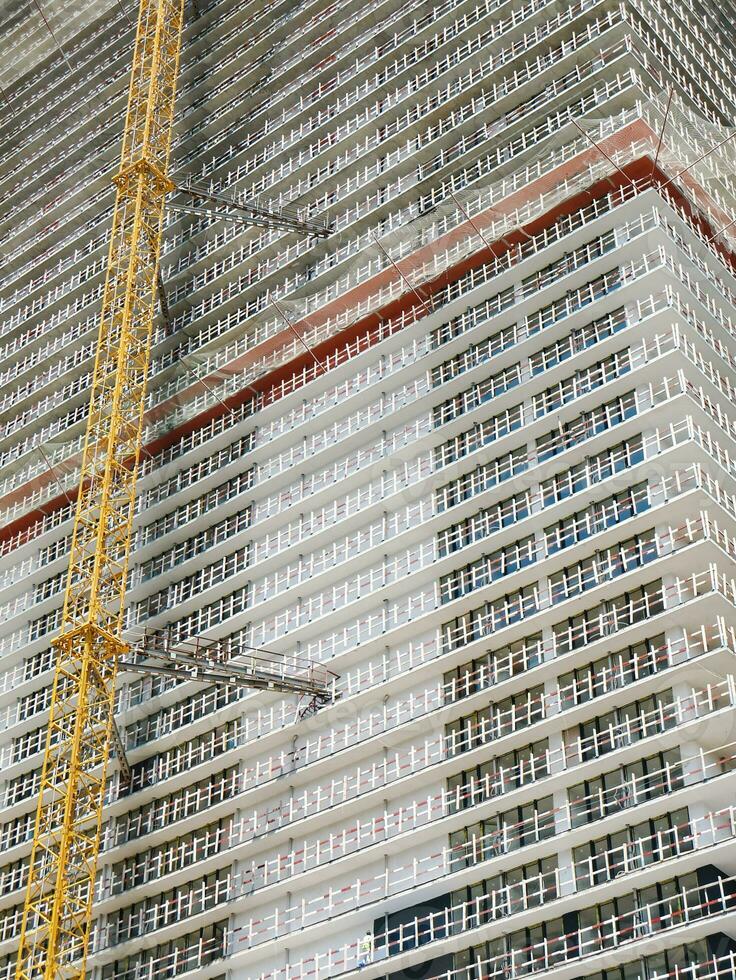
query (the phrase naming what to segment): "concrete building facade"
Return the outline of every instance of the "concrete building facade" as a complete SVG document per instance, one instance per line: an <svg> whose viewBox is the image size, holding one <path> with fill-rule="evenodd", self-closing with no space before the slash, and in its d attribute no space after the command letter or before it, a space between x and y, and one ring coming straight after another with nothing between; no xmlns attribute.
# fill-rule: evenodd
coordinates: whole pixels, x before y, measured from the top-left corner
<svg viewBox="0 0 736 980"><path fill-rule="evenodd" d="M164 630L173 646L195 637L219 638L297 671L307 661L331 671L329 704L122 670L116 719L133 775L128 786L112 760L89 965L93 980L318 980L346 976L474 980L528 976L702 980L736 976L736 282L735 15L730 0L332 0L204 0L188 6L173 162L176 175L332 225L324 241L170 210L161 265L169 314L156 325L128 605L129 638ZM39 19L22 11L0 28L19 59L0 106L0 978L12 979L53 674L52 636L59 623L109 230L136 10L125 0L73 31L74 3L57 4L50 25L68 25L52 51Z"/></svg>

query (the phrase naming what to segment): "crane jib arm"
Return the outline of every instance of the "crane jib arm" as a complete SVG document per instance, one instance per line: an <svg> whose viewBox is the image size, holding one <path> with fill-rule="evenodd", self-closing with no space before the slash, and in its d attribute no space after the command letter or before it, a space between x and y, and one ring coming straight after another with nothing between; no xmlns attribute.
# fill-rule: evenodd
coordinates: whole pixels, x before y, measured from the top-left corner
<svg viewBox="0 0 736 980"><path fill-rule="evenodd" d="M43 766L16 975L19 980L77 980L85 975L114 704L118 657L126 650L120 638L132 523L166 193L172 188L168 168L183 17L183 0L141 0L120 168L115 178L116 198L88 420L61 630L55 645L58 653Z"/></svg>

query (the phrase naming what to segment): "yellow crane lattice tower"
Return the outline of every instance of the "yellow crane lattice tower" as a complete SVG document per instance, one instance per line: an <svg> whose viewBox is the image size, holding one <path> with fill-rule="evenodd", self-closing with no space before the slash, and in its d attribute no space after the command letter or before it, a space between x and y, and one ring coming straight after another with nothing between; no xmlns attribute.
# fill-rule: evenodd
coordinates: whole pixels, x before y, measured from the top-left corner
<svg viewBox="0 0 736 980"><path fill-rule="evenodd" d="M16 980L76 980L85 974L114 703L117 662L125 647L121 640L123 607L131 536L165 199L172 186L167 176L183 16L183 0L141 0L120 168L114 180L117 190L90 404L61 630L55 642L58 654L17 965Z"/></svg>

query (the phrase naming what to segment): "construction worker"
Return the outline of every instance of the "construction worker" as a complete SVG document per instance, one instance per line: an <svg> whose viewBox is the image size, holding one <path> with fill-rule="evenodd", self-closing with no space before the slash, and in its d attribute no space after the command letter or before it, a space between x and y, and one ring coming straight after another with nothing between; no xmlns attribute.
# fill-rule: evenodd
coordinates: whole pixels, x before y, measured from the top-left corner
<svg viewBox="0 0 736 980"><path fill-rule="evenodd" d="M371 963L373 954L373 936L370 930L367 930L365 934L358 944L358 968L361 969Z"/></svg>

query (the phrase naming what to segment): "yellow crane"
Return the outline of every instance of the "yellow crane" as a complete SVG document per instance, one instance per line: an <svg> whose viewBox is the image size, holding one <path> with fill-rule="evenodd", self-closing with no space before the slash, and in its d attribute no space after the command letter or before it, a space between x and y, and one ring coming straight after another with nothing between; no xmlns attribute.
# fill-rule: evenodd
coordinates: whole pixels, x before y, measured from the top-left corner
<svg viewBox="0 0 736 980"><path fill-rule="evenodd" d="M166 193L172 189L168 169L182 29L184 0L141 0L136 34L120 168L115 178L116 197L73 535L61 631L56 641L57 661L16 973L17 980L72 980L85 974L113 713L118 659L126 650L121 633L151 339Z"/></svg>
<svg viewBox="0 0 736 980"><path fill-rule="evenodd" d="M168 173L185 0L140 0L120 168L114 179L116 194L111 238L60 635L54 640L57 658L16 973L17 980L81 980L85 975L109 753L114 736L115 677L122 657L126 665L207 681L320 695L325 689L321 678L274 669L274 657L251 657L251 666L232 665L230 658L239 652L204 643L171 651L159 639L132 652L121 636L153 320L159 283L159 259L167 192L178 189L210 204L214 215L318 235L328 234L327 227L304 222L285 212L274 213L237 198L230 199L194 186L176 188Z"/></svg>

